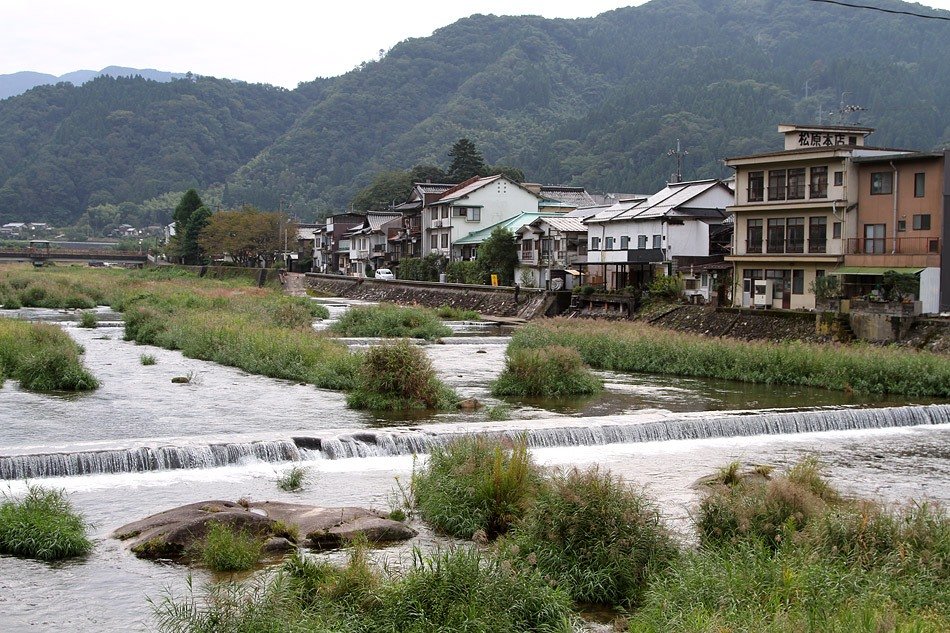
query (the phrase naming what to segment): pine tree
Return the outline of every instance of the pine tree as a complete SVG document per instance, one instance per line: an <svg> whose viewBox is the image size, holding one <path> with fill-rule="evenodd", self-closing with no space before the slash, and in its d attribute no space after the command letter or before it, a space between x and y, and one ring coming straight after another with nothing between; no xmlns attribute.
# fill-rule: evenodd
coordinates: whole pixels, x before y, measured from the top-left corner
<svg viewBox="0 0 950 633"><path fill-rule="evenodd" d="M173 218L175 222L176 235L182 236L187 228L188 222L192 214L199 208L204 206L196 190L192 188L185 192L174 211Z"/></svg>
<svg viewBox="0 0 950 633"><path fill-rule="evenodd" d="M448 181L455 183L462 182L474 176L482 176L487 175L487 166L483 157L472 141L466 138L460 138L452 147L449 152L449 156L452 160L448 173Z"/></svg>
<svg viewBox="0 0 950 633"><path fill-rule="evenodd" d="M206 253L199 243L198 240L201 231L209 224L212 213L206 206L201 206L191 214L188 220L182 240L182 255L185 264L201 264L206 263Z"/></svg>

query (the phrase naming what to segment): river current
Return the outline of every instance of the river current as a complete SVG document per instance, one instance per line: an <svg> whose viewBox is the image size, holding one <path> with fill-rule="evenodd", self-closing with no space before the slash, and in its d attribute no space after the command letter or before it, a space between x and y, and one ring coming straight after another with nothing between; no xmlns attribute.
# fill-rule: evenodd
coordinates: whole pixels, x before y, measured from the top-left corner
<svg viewBox="0 0 950 633"><path fill-rule="evenodd" d="M752 386L737 383L602 373L608 389L594 398L566 401L499 401L489 395L489 383L502 369L508 337L492 325L452 323L457 335L424 347L440 377L462 394L489 405L480 411L418 416L379 416L347 409L342 394L247 374L239 370L183 357L180 353L123 342L120 316L100 309L100 328L78 329L74 313L22 309L17 316L58 322L86 348L85 363L103 384L95 393L73 396L29 393L10 381L0 390L0 480L2 492L17 495L25 489L24 471L37 483L65 489L75 507L92 522L96 547L84 560L52 564L0 556L0 630L128 631L153 629L149 601L184 592L190 574L196 587L214 578L204 571L138 560L108 535L120 525L180 504L210 499L278 500L323 505L357 505L386 509L393 503L397 478L406 483L415 462L411 453L462 432L519 433L528 437L535 460L550 466L601 465L651 493L682 538L690 540L688 513L697 500L694 481L733 459L782 467L810 453L819 456L834 483L847 493L900 504L914 498L950 502L950 405L929 400L859 397L816 389ZM310 479L303 493L287 493L276 488L276 476L298 460L309 468ZM399 562L414 545L430 548L445 542L420 525L420 536L406 544L376 552L377 557ZM503 403L510 408L510 421L489 422L487 408ZM348 306L343 300L327 300L334 316ZM141 354L155 355L156 365L142 366ZM172 376L191 376L190 384L171 384ZM359 348L375 341L353 339L347 343Z"/></svg>

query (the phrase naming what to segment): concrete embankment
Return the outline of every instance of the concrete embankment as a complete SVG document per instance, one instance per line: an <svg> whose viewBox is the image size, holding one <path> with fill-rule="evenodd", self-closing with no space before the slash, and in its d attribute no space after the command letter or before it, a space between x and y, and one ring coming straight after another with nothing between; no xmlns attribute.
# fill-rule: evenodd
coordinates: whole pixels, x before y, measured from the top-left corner
<svg viewBox="0 0 950 633"><path fill-rule="evenodd" d="M816 334L815 313L772 311L758 311L736 308L713 308L702 306L683 305L671 308L650 319L650 323L660 327L710 336L723 336L743 340L764 340L776 342L791 340L799 340L815 342L828 341L831 337Z"/></svg>
<svg viewBox="0 0 950 633"><path fill-rule="evenodd" d="M526 320L542 316L549 312L557 300L557 294L535 289L521 289L516 293L515 288L462 284L422 282L402 280L382 280L313 273L307 273L305 283L314 290L331 295L369 301L388 302L407 305L415 304L435 308L446 305L461 309L473 310L481 314L502 317L518 317Z"/></svg>

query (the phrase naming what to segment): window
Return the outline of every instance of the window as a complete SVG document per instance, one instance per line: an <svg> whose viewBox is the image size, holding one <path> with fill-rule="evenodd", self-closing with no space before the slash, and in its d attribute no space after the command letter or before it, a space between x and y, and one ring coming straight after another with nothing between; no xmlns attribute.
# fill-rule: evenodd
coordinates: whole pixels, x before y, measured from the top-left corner
<svg viewBox="0 0 950 633"><path fill-rule="evenodd" d="M709 283L708 282L708 276L705 272L701 274L701 287L708 287Z"/></svg>
<svg viewBox="0 0 950 633"><path fill-rule="evenodd" d="M431 220L434 221L438 219L438 208L433 208L431 211Z"/></svg>
<svg viewBox="0 0 950 633"><path fill-rule="evenodd" d="M752 282L755 280L762 279L762 269L743 269L743 292L751 294L754 286Z"/></svg>
<svg viewBox="0 0 950 633"><path fill-rule="evenodd" d="M834 171L834 186L843 186L843 171Z"/></svg>
<svg viewBox="0 0 950 633"><path fill-rule="evenodd" d="M815 279L820 278L825 276L825 270L821 269L817 269L815 272L815 277L817 278Z"/></svg>
<svg viewBox="0 0 950 633"><path fill-rule="evenodd" d="M605 240L605 250L613 250L614 246L614 238L612 237L606 237Z"/></svg>
<svg viewBox="0 0 950 633"><path fill-rule="evenodd" d="M767 236L767 253L783 253L785 248L785 220L781 218L779 219L769 219L767 222L768 231Z"/></svg>
<svg viewBox="0 0 950 633"><path fill-rule="evenodd" d="M441 246L444 250L445 249L449 247L449 234L447 233L442 233L441 238Z"/></svg>
<svg viewBox="0 0 950 633"><path fill-rule="evenodd" d="M842 231L841 222L833 222L833 239L840 239Z"/></svg>
<svg viewBox="0 0 950 633"><path fill-rule="evenodd" d="M805 199L805 178L806 170L803 168L796 168L794 169L789 169L787 173L787 198L791 200Z"/></svg>
<svg viewBox="0 0 950 633"><path fill-rule="evenodd" d="M748 201L751 202L762 201L764 192L764 171L755 171L753 172L749 172L748 193Z"/></svg>
<svg viewBox="0 0 950 633"><path fill-rule="evenodd" d="M469 208L467 211L467 221L474 222L480 222L480 214L481 208Z"/></svg>
<svg viewBox="0 0 950 633"><path fill-rule="evenodd" d="M638 241L637 248L642 249L646 249L647 247L648 236L644 235L639 235L638 237Z"/></svg>
<svg viewBox="0 0 950 633"><path fill-rule="evenodd" d="M914 197L924 197L925 193L925 173L920 172L914 174Z"/></svg>
<svg viewBox="0 0 950 633"><path fill-rule="evenodd" d="M629 249L629 244L630 240L629 236L621 236L620 241L620 249L625 250Z"/></svg>
<svg viewBox="0 0 950 633"><path fill-rule="evenodd" d="M438 248L438 235L433 233L430 237L430 247L433 251L434 250Z"/></svg>
<svg viewBox="0 0 950 633"><path fill-rule="evenodd" d="M928 242L928 253L939 253L939 239L929 239Z"/></svg>
<svg viewBox="0 0 950 633"><path fill-rule="evenodd" d="M768 173L769 180L768 189L768 200L772 201L779 200L785 200L786 196L786 170L770 170Z"/></svg>
<svg viewBox="0 0 950 633"><path fill-rule="evenodd" d="M870 195L883 195L892 193L892 180L893 176L892 172L873 172L871 175Z"/></svg>
<svg viewBox="0 0 950 633"><path fill-rule="evenodd" d="M867 254L883 254L885 251L885 224L865 224L865 241L863 253Z"/></svg>
<svg viewBox="0 0 950 633"><path fill-rule="evenodd" d="M898 221L897 230L899 232L906 232L906 220L903 220L903 219Z"/></svg>
<svg viewBox="0 0 950 633"><path fill-rule="evenodd" d="M449 218L449 207L445 206L441 208L441 216L444 220L445 219Z"/></svg>
<svg viewBox="0 0 950 633"><path fill-rule="evenodd" d="M787 239L786 252L793 253L804 253L804 241L805 237L804 228L804 218L788 218L787 223Z"/></svg>
<svg viewBox="0 0 950 633"><path fill-rule="evenodd" d="M662 236L660 235L653 235L653 248L656 249L661 249L662 247Z"/></svg>
<svg viewBox="0 0 950 633"><path fill-rule="evenodd" d="M592 237L591 240L591 250L599 250L600 248L600 238L598 237Z"/></svg>
<svg viewBox="0 0 950 633"><path fill-rule="evenodd" d="M782 299L786 288L788 270L776 269L765 269L765 279L768 280L770 279L774 281L772 295L772 299Z"/></svg>
<svg viewBox="0 0 950 633"><path fill-rule="evenodd" d="M762 253L762 240L763 236L762 232L763 228L763 220L759 219L751 219L747 221L747 253Z"/></svg>
<svg viewBox="0 0 950 633"><path fill-rule="evenodd" d="M466 217L467 208L463 207L452 207L451 212L452 217Z"/></svg>
<svg viewBox="0 0 950 633"><path fill-rule="evenodd" d="M827 229L827 219L824 217L813 217L809 219L809 244L808 253L826 253Z"/></svg>
<svg viewBox="0 0 950 633"><path fill-rule="evenodd" d="M821 167L812 167L810 171L810 185L809 198L827 198L828 176L828 169L825 165Z"/></svg>
<svg viewBox="0 0 950 633"><path fill-rule="evenodd" d="M931 227L931 218L930 214L915 214L913 217L913 230L929 230Z"/></svg>
<svg viewBox="0 0 950 633"><path fill-rule="evenodd" d="M792 270L792 294L804 294L804 270Z"/></svg>

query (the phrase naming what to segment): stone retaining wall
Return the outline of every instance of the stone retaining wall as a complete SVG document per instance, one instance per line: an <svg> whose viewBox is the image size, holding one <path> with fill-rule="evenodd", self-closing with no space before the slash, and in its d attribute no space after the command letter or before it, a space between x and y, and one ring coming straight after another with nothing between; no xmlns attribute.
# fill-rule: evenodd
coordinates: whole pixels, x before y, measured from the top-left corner
<svg viewBox="0 0 950 633"><path fill-rule="evenodd" d="M446 305L461 309L475 310L481 314L529 319L544 314L552 300L545 291L534 289L519 289L517 303L515 302L515 288L460 284L422 282L402 280L382 280L313 273L306 273L306 284L313 289L330 295L369 301L388 302L406 305L416 304L434 308Z"/></svg>
<svg viewBox="0 0 950 633"><path fill-rule="evenodd" d="M653 323L661 327L711 336L725 336L742 340L759 340L776 341L800 340L817 342L829 340L829 337L816 334L815 313L783 311L755 310L732 308L713 308L702 306L684 305L656 319Z"/></svg>

